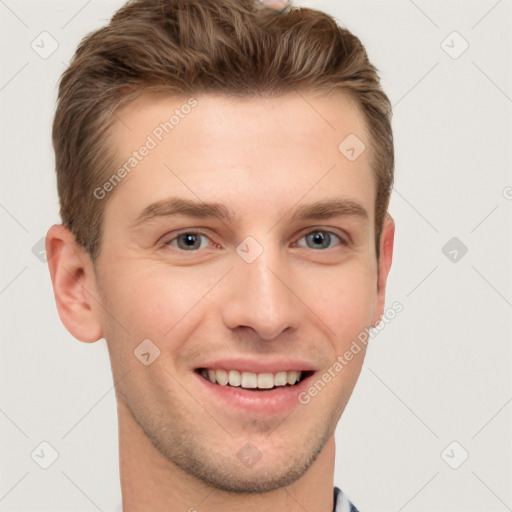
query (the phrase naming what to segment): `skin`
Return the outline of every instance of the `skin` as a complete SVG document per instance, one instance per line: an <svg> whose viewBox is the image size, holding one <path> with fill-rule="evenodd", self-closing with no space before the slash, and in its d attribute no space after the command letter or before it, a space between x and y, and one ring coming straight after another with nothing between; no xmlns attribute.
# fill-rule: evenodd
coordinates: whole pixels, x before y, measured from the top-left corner
<svg viewBox="0 0 512 512"><path fill-rule="evenodd" d="M101 250L95 265L62 224L51 227L47 236L47 253L59 316L70 333L83 342L107 339L118 403L121 476L124 512L159 510L258 511L331 511L335 452L334 430L358 379L365 354L364 348L308 405L298 404L289 414L262 415L220 405L200 384L194 370L207 359L240 356L264 360L294 357L311 363L321 376L343 354L361 331L377 323L384 311L386 282L392 259L394 223L387 215L380 241L380 260L376 259L374 219L376 190L370 168L371 143L361 114L351 100L342 94L290 94L274 98L239 99L210 95L197 96L198 105L168 134L106 198ZM149 133L188 99L144 95L120 110L109 142L117 151L119 167L145 140ZM219 203L233 211L233 218L159 217L134 229L132 224L147 205L172 196L190 200ZM367 211L368 219L353 215L290 221L296 208L324 199L351 199ZM339 152L338 145L350 134L356 134L368 148L352 163ZM133 354L134 349L148 337L161 352L152 364L146 367ZM236 253L237 246L249 235L264 249L250 265ZM236 455L248 441L255 445L263 456L253 467L244 466ZM184 249L176 237L184 231L203 234L198 250ZM335 234L325 248L304 237L318 229Z"/></svg>

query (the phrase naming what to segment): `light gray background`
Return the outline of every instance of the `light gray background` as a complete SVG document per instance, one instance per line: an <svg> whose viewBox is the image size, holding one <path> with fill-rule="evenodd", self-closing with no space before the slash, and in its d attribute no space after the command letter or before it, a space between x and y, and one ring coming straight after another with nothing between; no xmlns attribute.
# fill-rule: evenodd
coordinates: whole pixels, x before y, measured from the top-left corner
<svg viewBox="0 0 512 512"><path fill-rule="evenodd" d="M512 0L449 1L405 0L327 0L301 3L329 11L363 40L371 59L380 69L384 87L394 105L394 130L396 141L396 182L390 209L397 226L394 264L389 278L388 305L400 300L405 309L372 341L361 377L337 431L337 462L335 481L363 512L438 511L512 511L512 388L511 384L512 242L512 175L511 170L512 116ZM31 252L51 224L59 222L50 133L58 79L83 35L105 23L122 1L28 1L0 0L1 65L0 69L1 147L0 221L2 229L0 289L1 325L0 466L0 511L111 511L120 504L115 401L105 341L90 345L75 341L59 322L47 267ZM42 31L48 31L60 47L45 60L30 47L33 40L40 43ZM469 252L453 263L441 250L453 236L465 244ZM38 446L45 440L56 449L60 457L45 471L30 456L35 448L41 462L50 452ZM459 58L452 58L465 44L451 32L457 31L470 46ZM470 456L457 470L450 467L460 461L465 449Z"/></svg>

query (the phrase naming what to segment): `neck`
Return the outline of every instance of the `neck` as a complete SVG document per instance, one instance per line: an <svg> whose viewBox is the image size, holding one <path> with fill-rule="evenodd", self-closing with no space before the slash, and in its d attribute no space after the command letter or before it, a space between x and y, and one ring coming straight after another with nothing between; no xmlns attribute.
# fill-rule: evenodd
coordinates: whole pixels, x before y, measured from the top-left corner
<svg viewBox="0 0 512 512"><path fill-rule="evenodd" d="M187 474L166 458L155 448L128 411L118 406L120 465L121 488L123 499L123 512L159 512L208 510L210 512L233 512L241 510L249 512L274 512L278 510L284 512L304 512L304 510L314 510L320 512L331 512L333 508L333 483L335 452L334 434L329 439L315 461L303 475L291 485L270 492L249 494L228 492L214 488Z"/></svg>

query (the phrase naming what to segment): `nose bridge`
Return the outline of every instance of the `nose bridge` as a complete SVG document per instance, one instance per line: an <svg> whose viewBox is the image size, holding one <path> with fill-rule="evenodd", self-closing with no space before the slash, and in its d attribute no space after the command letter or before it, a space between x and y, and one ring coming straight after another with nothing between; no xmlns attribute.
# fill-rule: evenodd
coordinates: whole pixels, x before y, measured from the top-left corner
<svg viewBox="0 0 512 512"><path fill-rule="evenodd" d="M301 314L299 302L285 282L291 277L286 266L286 262L277 245L268 243L263 246L248 239L246 246L243 241L237 249L238 254L232 278L233 282L232 292L224 310L225 320L230 329L242 326L253 328L262 339L274 339L288 328L297 328Z"/></svg>

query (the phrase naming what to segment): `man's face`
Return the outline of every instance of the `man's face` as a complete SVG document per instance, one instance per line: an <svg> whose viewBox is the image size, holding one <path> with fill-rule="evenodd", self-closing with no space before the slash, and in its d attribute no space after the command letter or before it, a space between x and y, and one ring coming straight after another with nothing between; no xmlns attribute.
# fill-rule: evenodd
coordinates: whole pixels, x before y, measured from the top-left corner
<svg viewBox="0 0 512 512"><path fill-rule="evenodd" d="M221 96L197 96L197 105L167 134L154 130L187 101L174 98L141 97L121 110L111 138L120 166L151 137L156 144L106 199L101 251L95 267L102 305L96 309L109 348L122 421L136 422L161 453L180 468L215 487L235 491L266 491L292 483L308 469L332 434L356 383L364 357L364 348L305 406L297 397L308 390L349 348L353 340L382 314L384 289L378 283L374 223L375 186L370 168L368 149L352 162L337 147L350 134L355 134L369 149L370 141L361 116L351 101L342 95L306 96L292 94L273 99L236 100ZM273 385L270 374L278 374L277 383L294 376L292 371L304 372L299 384L259 390L211 383L202 374L204 368L222 381L223 371L238 370L245 385ZM256 463L247 462L262 455Z"/></svg>

